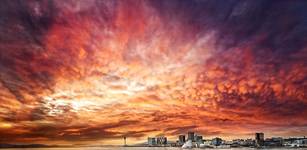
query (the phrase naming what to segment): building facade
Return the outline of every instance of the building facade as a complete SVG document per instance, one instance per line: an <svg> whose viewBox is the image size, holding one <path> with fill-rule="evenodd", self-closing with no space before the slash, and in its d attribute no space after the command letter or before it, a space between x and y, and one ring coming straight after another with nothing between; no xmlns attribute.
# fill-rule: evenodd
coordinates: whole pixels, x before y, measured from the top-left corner
<svg viewBox="0 0 307 150"><path fill-rule="evenodd" d="M255 145L256 147L260 147L264 146L264 133L255 133Z"/></svg>
<svg viewBox="0 0 307 150"><path fill-rule="evenodd" d="M148 137L148 144L149 146L153 146L157 145L156 138L152 137Z"/></svg>
<svg viewBox="0 0 307 150"><path fill-rule="evenodd" d="M180 145L183 145L186 141L185 135L179 135L179 141L178 141Z"/></svg>
<svg viewBox="0 0 307 150"><path fill-rule="evenodd" d="M191 140L193 143L195 141L194 137L195 139L195 133L193 132L188 132L188 139L186 140Z"/></svg>
<svg viewBox="0 0 307 150"><path fill-rule="evenodd" d="M271 137L273 138L269 138L264 141L264 145L267 146L275 147L279 147L284 145L284 141L282 137Z"/></svg>
<svg viewBox="0 0 307 150"><path fill-rule="evenodd" d="M195 138L195 142L198 144L203 144L203 137L200 135L196 135Z"/></svg>
<svg viewBox="0 0 307 150"><path fill-rule="evenodd" d="M156 138L157 140L157 145L166 145L167 143L167 137L163 136L160 136Z"/></svg>

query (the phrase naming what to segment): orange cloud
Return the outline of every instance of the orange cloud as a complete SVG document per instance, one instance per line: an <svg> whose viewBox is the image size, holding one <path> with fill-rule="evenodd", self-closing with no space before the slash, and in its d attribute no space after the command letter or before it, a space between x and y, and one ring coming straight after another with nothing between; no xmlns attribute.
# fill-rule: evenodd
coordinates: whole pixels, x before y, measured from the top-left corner
<svg viewBox="0 0 307 150"><path fill-rule="evenodd" d="M127 136L131 143L137 143L151 136L164 134L173 140L179 134L192 130L202 134L207 138L215 136L222 136L226 138L251 137L253 132L264 131L269 135L288 136L307 133L306 124L307 109L306 92L306 46L291 29L295 26L299 31L302 19L294 18L297 22L289 20L279 31L279 24L272 28L257 10L262 10L263 6L259 4L243 6L251 8L244 10L240 4L224 5L213 2L184 2L178 1L170 2L138 0L108 1L85 0L60 2L53 1L49 3L32 1L19 3L8 2L8 9L0 8L4 13L0 15L17 19L8 19L7 23L0 26L0 70L0 137L0 143L21 143L92 144L98 141L107 144L118 144L123 136ZM247 15L256 16L260 20L251 20ZM289 18L277 18L278 24ZM295 17L302 14L293 14L286 12ZM276 41L284 46L275 45ZM279 13L274 6L269 5ZM284 38L289 40L279 41Z"/></svg>

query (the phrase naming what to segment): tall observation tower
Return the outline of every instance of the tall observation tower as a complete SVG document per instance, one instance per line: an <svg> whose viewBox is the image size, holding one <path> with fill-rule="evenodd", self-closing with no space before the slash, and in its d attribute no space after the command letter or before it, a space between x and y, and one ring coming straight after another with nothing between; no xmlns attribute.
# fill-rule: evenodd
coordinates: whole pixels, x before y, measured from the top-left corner
<svg viewBox="0 0 307 150"><path fill-rule="evenodd" d="M124 146L127 146L126 141L127 137L126 139L126 136L124 136Z"/></svg>

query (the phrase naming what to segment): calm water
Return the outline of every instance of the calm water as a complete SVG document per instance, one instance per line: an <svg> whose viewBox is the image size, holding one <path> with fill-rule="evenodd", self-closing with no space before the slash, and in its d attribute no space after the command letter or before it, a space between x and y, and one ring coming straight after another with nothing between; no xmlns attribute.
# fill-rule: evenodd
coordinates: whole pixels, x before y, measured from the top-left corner
<svg viewBox="0 0 307 150"><path fill-rule="evenodd" d="M182 150L181 148L169 147L133 147L81 147L79 148L19 148L1 149L2 150L28 150L32 149L37 150ZM257 149L249 148L233 148L229 149L226 150L256 150ZM270 150L280 150L278 149L287 150L295 150L297 149L277 148L268 149ZM307 148L300 148L296 150L307 150ZM226 149L206 149L209 150L224 150ZM195 148L191 150L204 150L202 149ZM263 150L262 148L261 150Z"/></svg>

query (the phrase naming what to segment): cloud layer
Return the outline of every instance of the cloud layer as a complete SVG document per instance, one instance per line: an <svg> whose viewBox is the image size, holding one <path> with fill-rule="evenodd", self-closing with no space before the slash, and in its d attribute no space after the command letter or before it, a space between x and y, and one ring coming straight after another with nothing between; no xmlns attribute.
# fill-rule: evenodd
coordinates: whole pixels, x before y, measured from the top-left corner
<svg viewBox="0 0 307 150"><path fill-rule="evenodd" d="M265 131L268 135L283 136L299 136L307 134L307 98L306 94L307 80L307 37L307 3L303 1L254 1L250 0L240 1L229 0L217 1L196 0L192 1L134 0L112 1L94 0L72 1L1 1L0 12L0 135L0 143L12 142L17 143L89 143L99 141L103 143L118 144L123 136L127 136L132 143L150 136L164 134L173 138L192 129L206 137L221 136L226 138L249 137L256 131Z"/></svg>

